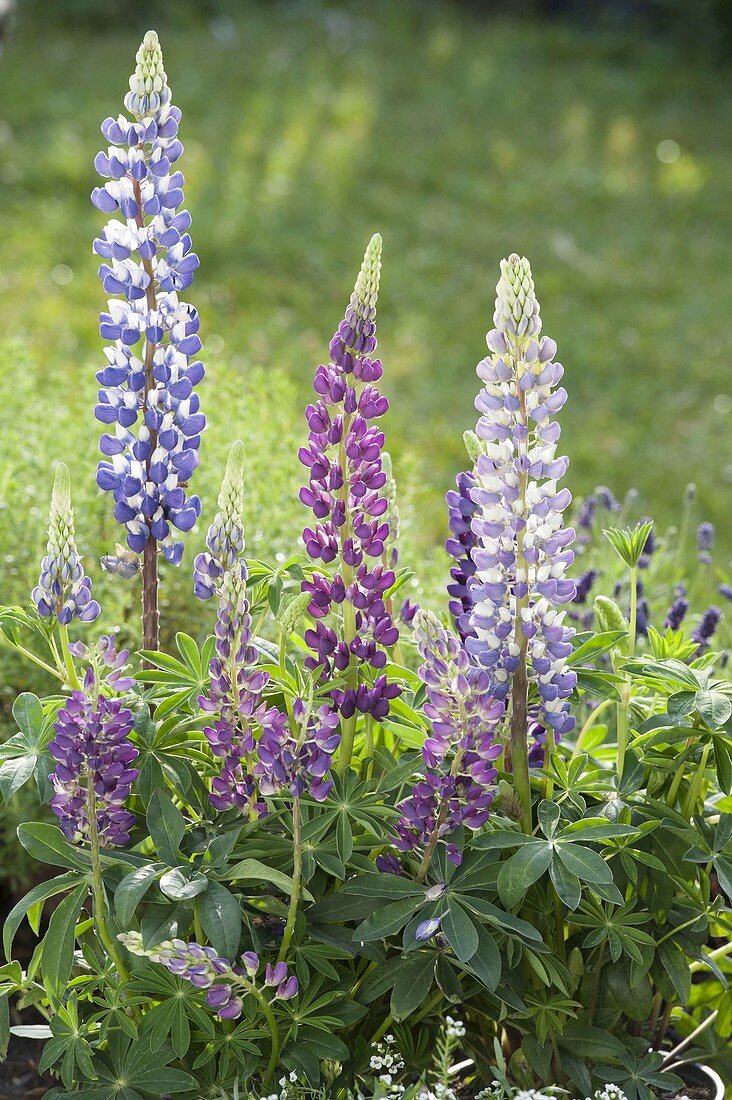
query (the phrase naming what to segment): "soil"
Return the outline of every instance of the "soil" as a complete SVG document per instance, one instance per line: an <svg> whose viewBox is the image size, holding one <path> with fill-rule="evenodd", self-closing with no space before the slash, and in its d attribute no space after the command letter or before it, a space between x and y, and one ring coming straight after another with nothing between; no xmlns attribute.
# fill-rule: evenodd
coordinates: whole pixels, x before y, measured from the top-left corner
<svg viewBox="0 0 732 1100"><path fill-rule="evenodd" d="M11 1038L7 1060L0 1065L0 1100L39 1100L56 1082L48 1075L40 1077L37 1070L37 1064L43 1044L37 1041L12 1036Z"/></svg>

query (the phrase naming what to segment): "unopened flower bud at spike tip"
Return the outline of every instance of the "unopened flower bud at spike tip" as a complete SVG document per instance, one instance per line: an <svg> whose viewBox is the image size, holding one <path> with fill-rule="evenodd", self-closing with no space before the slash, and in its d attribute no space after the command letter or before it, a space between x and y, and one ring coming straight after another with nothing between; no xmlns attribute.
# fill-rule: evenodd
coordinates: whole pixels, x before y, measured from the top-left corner
<svg viewBox="0 0 732 1100"><path fill-rule="evenodd" d="M56 617L62 626L68 625L74 617L89 623L98 617L100 610L99 604L92 597L91 581L85 574L75 541L74 520L71 498L70 474L67 466L61 461L56 467L49 516L47 552L42 562L38 585L33 589L32 596L40 616L44 618Z"/></svg>
<svg viewBox="0 0 732 1100"><path fill-rule="evenodd" d="M376 232L372 237L365 251L364 258L354 288L354 294L359 303L374 311L377 303L381 268L382 240L381 235Z"/></svg>
<svg viewBox="0 0 732 1100"><path fill-rule="evenodd" d="M513 253L508 258L501 261L500 268L501 274L496 290L496 299L494 317L494 324L499 331L515 337L528 339L539 334L541 327L539 304L536 297L530 264L526 258Z"/></svg>
<svg viewBox="0 0 732 1100"><path fill-rule="evenodd" d="M157 33L150 29L145 35L136 55L136 68L129 81L130 91L125 99L125 106L140 120L152 114L169 103L171 96L167 84L167 76L164 69L162 54Z"/></svg>

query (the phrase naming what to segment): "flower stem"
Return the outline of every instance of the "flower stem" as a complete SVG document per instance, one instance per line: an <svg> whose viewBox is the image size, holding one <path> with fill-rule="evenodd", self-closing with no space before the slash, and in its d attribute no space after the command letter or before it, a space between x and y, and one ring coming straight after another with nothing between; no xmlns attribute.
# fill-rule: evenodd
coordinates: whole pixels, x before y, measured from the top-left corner
<svg viewBox="0 0 732 1100"><path fill-rule="evenodd" d="M515 599L514 641L519 650L517 667L512 678L510 733L510 753L515 793L521 808L520 824L523 831L529 835L532 831L532 810L531 787L528 753L528 686L527 653L528 640L524 632L521 613L528 605L528 595ZM523 548L523 531L519 530L516 535L516 579L521 574L526 578L528 570ZM521 515L525 515L526 509L527 475L524 471L519 477L519 486ZM519 411L522 422L528 425L528 419L524 392L519 387ZM525 454L527 446L526 440L521 440L520 451ZM548 729L547 738L554 733ZM516 351L515 360L519 359Z"/></svg>
<svg viewBox="0 0 732 1100"><path fill-rule="evenodd" d="M100 941L113 963L120 979L123 983L129 981L129 975L115 944L107 929L106 920L106 899L102 876L95 790L93 772L87 771L87 813L92 871L92 883L95 930Z"/></svg>
<svg viewBox="0 0 732 1100"><path fill-rule="evenodd" d="M66 625L58 624L58 630L59 638L69 687L73 690L80 690L81 684L78 678L69 645L68 630Z"/></svg>
<svg viewBox="0 0 732 1100"><path fill-rule="evenodd" d="M631 684L629 678L626 674L624 683L621 689L621 700L618 705L617 724L617 762L618 782L622 779L628 744ZM637 619L637 589L636 570L633 566L630 570L630 611L629 634L629 658L633 658L635 654Z"/></svg>
<svg viewBox="0 0 732 1100"><path fill-rule="evenodd" d="M296 795L293 799L292 817L293 821L293 885L278 961L281 962L286 960L296 923L302 878L302 832L300 799Z"/></svg>

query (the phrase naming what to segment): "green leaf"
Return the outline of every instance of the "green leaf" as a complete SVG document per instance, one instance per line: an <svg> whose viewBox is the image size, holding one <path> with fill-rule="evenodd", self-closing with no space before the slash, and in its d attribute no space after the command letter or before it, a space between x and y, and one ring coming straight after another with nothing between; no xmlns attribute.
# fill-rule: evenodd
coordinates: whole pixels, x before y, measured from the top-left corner
<svg viewBox="0 0 732 1100"><path fill-rule="evenodd" d="M455 901L451 901L442 916L441 928L457 957L463 962L468 962L479 948L479 937L475 924L470 917Z"/></svg>
<svg viewBox="0 0 732 1100"><path fill-rule="evenodd" d="M718 730L727 722L732 715L732 698L718 690L698 691L696 697L696 709L703 720L712 730Z"/></svg>
<svg viewBox="0 0 732 1100"><path fill-rule="evenodd" d="M12 797L27 781L33 775L37 756L33 753L5 760L0 768L0 794L3 800L7 803Z"/></svg>
<svg viewBox="0 0 732 1100"><path fill-rule="evenodd" d="M44 985L53 999L60 998L65 991L72 965L75 940L75 928L80 911L88 893L88 885L84 883L71 892L59 905L54 912L49 923L49 927L43 942L42 955L42 966Z"/></svg>
<svg viewBox="0 0 732 1100"><path fill-rule="evenodd" d="M550 878L561 901L572 911L576 910L580 902L581 896L580 881L567 870L560 860L553 860L550 866Z"/></svg>
<svg viewBox="0 0 732 1100"><path fill-rule="evenodd" d="M240 861L228 870L225 876L228 881L237 882L254 882L258 884L269 883L275 886L282 892L290 897L294 885L292 878L279 870L270 867L255 858L250 858ZM310 892L303 888L301 892L303 897L307 900L313 900Z"/></svg>
<svg viewBox="0 0 732 1100"><path fill-rule="evenodd" d="M210 881L207 891L198 903L198 910L203 929L210 943L219 954L231 960L237 957L241 934L242 920L240 904L237 898L218 882Z"/></svg>
<svg viewBox="0 0 732 1100"><path fill-rule="evenodd" d="M18 838L25 849L35 859L48 864L82 871L86 871L90 865L88 857L70 844L56 825L40 822L31 822L19 825L17 831Z"/></svg>
<svg viewBox="0 0 732 1100"><path fill-rule="evenodd" d="M158 855L168 866L175 866L181 861L180 844L185 833L185 819L170 799L160 788L153 792L147 811L147 825Z"/></svg>
<svg viewBox="0 0 732 1100"><path fill-rule="evenodd" d="M346 883L341 891L341 895L356 895L364 897L384 898L425 897L426 887L420 884L400 876L389 874L366 874L354 876Z"/></svg>
<svg viewBox="0 0 732 1100"><path fill-rule="evenodd" d="M577 844L560 841L557 845L557 854L567 870L582 881L601 884L609 884L613 882L612 872L607 863L596 853L589 849Z"/></svg>
<svg viewBox="0 0 732 1100"><path fill-rule="evenodd" d="M79 884L79 877L77 873L69 872L51 880L40 883L24 896L13 908L6 918L3 931L3 945L6 958L10 959L13 941L16 933L23 919L33 907L53 896Z"/></svg>
<svg viewBox="0 0 732 1100"><path fill-rule="evenodd" d="M43 708L39 699L33 693L22 693L16 699L12 708L12 715L18 726L28 739L29 744L35 743L39 738L44 722Z"/></svg>
<svg viewBox="0 0 732 1100"><path fill-rule="evenodd" d="M160 889L163 894L173 900L178 901L190 900L206 892L209 886L207 877L199 872L191 872L189 868L176 867L163 874L160 880Z"/></svg>
<svg viewBox="0 0 732 1100"><path fill-rule="evenodd" d="M662 965L669 977L678 996L679 1002L683 1005L688 1004L691 990L691 973L689 967L689 962L683 950L670 940L658 945L658 954Z"/></svg>
<svg viewBox="0 0 732 1100"><path fill-rule="evenodd" d="M470 969L484 984L491 991L496 990L500 981L502 966L501 955L493 938L486 929L479 925L477 926L478 942L477 951L472 955L468 964Z"/></svg>
<svg viewBox="0 0 732 1100"><path fill-rule="evenodd" d="M407 921L423 904L422 899L403 899L389 904L380 908L365 919L356 929L353 934L353 942L368 941L384 938L399 931Z"/></svg>
<svg viewBox="0 0 732 1100"><path fill-rule="evenodd" d="M424 1003L428 995L432 985L434 971L434 957L431 953L419 952L410 958L408 964L400 972L394 985L391 1000L391 1011L393 1016L398 1019L404 1018Z"/></svg>
<svg viewBox="0 0 732 1100"><path fill-rule="evenodd" d="M114 894L115 914L121 927L126 928L131 922L137 906L158 875L161 868L161 864L151 864L136 869L122 879L116 889Z"/></svg>
<svg viewBox="0 0 732 1100"><path fill-rule="evenodd" d="M552 846L547 842L535 841L521 848L507 861L502 865L497 878L498 891L502 901L509 908L516 906L532 884L537 881L548 868L552 858Z"/></svg>

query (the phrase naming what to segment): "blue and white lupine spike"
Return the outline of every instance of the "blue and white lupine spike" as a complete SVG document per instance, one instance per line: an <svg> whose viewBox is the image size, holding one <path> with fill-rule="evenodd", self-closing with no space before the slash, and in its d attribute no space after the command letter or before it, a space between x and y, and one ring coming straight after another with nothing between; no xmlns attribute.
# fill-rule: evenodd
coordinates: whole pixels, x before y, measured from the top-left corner
<svg viewBox="0 0 732 1100"><path fill-rule="evenodd" d="M186 496L186 486L198 464L200 439L206 423L194 388L204 376L204 367L196 357L201 348L198 313L193 306L179 300L178 293L190 285L199 262L191 248L190 215L183 207L183 175L173 167L184 149L177 136L181 112L172 103L156 33L149 30L141 44L125 105L136 120L106 118L101 130L110 147L96 156L95 168L108 182L92 192L92 201L102 212L114 215L92 247L103 260L99 272L104 289L110 296L108 311L101 314L100 333L111 344L104 349L107 364L96 376L101 388L94 415L110 429L101 436L97 483L115 497L115 517L125 528L129 549L141 554L149 538L155 539L167 560L179 565L183 549L174 532L190 531L201 511L198 496Z"/></svg>
<svg viewBox="0 0 732 1100"><path fill-rule="evenodd" d="M242 516L244 496L244 445L240 440L233 445L229 454L225 473L218 499L218 512L208 530L206 541L208 551L197 555L194 564L194 594L200 599L208 599L212 597L225 573L233 568L244 550L245 541Z"/></svg>
<svg viewBox="0 0 732 1100"><path fill-rule="evenodd" d="M42 562L38 585L33 589L32 596L40 616L45 618L56 617L62 626L68 625L74 617L86 623L96 619L100 612L100 605L92 597L92 582L85 574L75 541L73 510L71 504L71 491L69 469L61 461L56 468L51 501L48 535L47 552Z"/></svg>
<svg viewBox="0 0 732 1100"><path fill-rule="evenodd" d="M556 343L541 333L540 314L528 261L514 254L501 263L493 328L487 335L488 355L476 368L485 385L475 401L481 416L476 429L485 451L476 458L476 485L470 492L478 509L471 525L478 541L471 554L477 571L470 593L474 604L470 622L476 636L465 641L473 657L491 672L496 694L506 697L512 678L525 654L529 679L537 685L542 720L559 735L573 728L567 702L577 678L566 666L574 630L565 624L565 612L559 608L573 599L576 586L565 574L573 559L574 530L563 527L563 513L572 499L568 489L556 485L568 468L568 459L556 455L561 426L553 418L566 402L567 392L559 385L564 368L554 360Z"/></svg>

